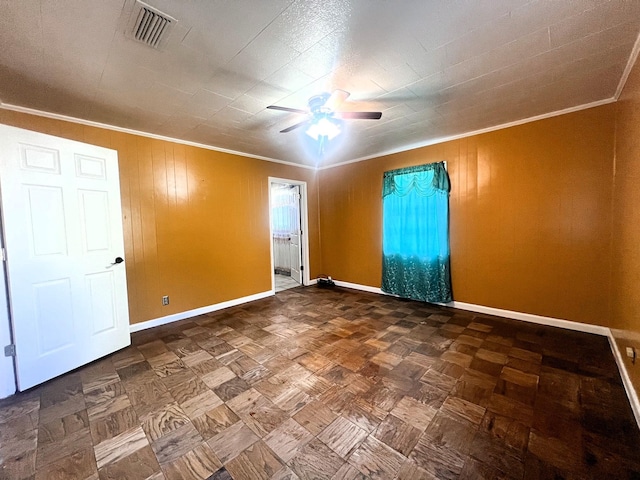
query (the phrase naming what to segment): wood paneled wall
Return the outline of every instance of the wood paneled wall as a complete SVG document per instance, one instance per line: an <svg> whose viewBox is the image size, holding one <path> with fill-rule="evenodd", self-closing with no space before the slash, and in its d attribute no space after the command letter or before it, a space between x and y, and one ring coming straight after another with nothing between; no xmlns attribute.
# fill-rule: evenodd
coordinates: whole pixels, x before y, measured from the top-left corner
<svg viewBox="0 0 640 480"><path fill-rule="evenodd" d="M130 316L131 324L263 292L271 289L268 189L269 175L308 182L311 279L322 273L356 284L379 286L381 279L381 183L384 170L445 160L452 180L451 223L452 277L456 301L611 327L619 347L634 346L640 355L640 136L640 66L635 66L618 103L313 173L309 170L25 114L0 109L0 123L116 149L119 155ZM636 390L640 391L640 363L625 359ZM172 298L169 307L160 305L163 294Z"/></svg>
<svg viewBox="0 0 640 480"><path fill-rule="evenodd" d="M446 161L452 184L450 201L452 281L455 300L480 305L600 325L608 325L611 258L610 248L614 122L615 106L607 105L497 131L321 171L320 184L320 212L323 271L336 279L379 288L381 281L381 187L383 171L418 164Z"/></svg>
<svg viewBox="0 0 640 480"><path fill-rule="evenodd" d="M611 325L612 331L621 352L636 392L640 392L640 358L633 363L625 354L625 347L634 347L640 356L640 65L637 61L616 106L616 162L615 167L612 245L613 259L611 300L612 298Z"/></svg>
<svg viewBox="0 0 640 480"><path fill-rule="evenodd" d="M320 272L319 234L316 173L310 170L123 133L7 111L0 110L0 123L11 125L118 150L119 160L130 318L132 324L271 290L268 176L306 181L308 188L311 279ZM170 295L170 305L162 306L162 295Z"/></svg>

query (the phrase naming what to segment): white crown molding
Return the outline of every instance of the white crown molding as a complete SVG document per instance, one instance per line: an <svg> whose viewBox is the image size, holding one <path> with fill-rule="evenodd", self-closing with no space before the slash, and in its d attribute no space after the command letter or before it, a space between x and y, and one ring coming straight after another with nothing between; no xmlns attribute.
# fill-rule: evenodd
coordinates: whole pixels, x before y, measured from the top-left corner
<svg viewBox="0 0 640 480"><path fill-rule="evenodd" d="M615 102L619 97L615 96L610 98L582 105L519 120L478 130L416 143L370 155L326 166L312 166L236 151L215 147L208 145L121 127L91 121L4 103L0 103L0 108L7 110L89 126L156 139L219 152L241 156L316 171L334 168L403 152L495 131L536 121L554 117L604 105ZM637 41L635 46L640 47ZM631 67L627 66L630 72Z"/></svg>
<svg viewBox="0 0 640 480"><path fill-rule="evenodd" d="M619 82L615 93L614 98L617 101L622 93L627 81L630 74L637 60L638 56L640 52L640 34L639 34L633 47L632 51Z"/></svg>
<svg viewBox="0 0 640 480"><path fill-rule="evenodd" d="M639 428L640 428L640 400L628 373L627 368L612 332L609 331L608 337L610 345L622 379L633 413Z"/></svg>
<svg viewBox="0 0 640 480"><path fill-rule="evenodd" d="M571 113L609 104L615 102L617 98L612 97L610 98L589 103L532 117L473 131L445 137L438 138L401 147L376 154L358 158L326 166L317 167L318 170L324 170L339 167L372 159L413 150L424 147L452 141L516 126Z"/></svg>
<svg viewBox="0 0 640 480"><path fill-rule="evenodd" d="M275 295L275 290L269 290L264 292L259 293L199 308L146 321L130 325L130 332L132 333L186 319L246 303Z"/></svg>
<svg viewBox="0 0 640 480"><path fill-rule="evenodd" d="M88 126L155 139L204 149L208 150L266 161L316 171L316 167L247 153L212 146L195 142L150 133L82 119L54 113L28 108L0 102L0 108L6 110L38 116Z"/></svg>

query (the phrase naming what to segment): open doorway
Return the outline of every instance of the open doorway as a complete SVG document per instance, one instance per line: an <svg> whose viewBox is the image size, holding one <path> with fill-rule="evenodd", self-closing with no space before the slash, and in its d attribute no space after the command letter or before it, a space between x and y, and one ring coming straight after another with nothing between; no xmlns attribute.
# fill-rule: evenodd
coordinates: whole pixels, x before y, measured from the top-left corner
<svg viewBox="0 0 640 480"><path fill-rule="evenodd" d="M285 179L269 178L271 248L272 266L272 288L276 292L308 284L308 271L304 268L308 263L308 245L307 238L306 183Z"/></svg>

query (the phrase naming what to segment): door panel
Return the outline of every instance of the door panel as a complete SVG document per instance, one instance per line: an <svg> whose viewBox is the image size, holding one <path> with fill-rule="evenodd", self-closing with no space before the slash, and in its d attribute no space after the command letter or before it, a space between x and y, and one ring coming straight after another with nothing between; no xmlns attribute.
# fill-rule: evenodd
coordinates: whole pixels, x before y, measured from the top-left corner
<svg viewBox="0 0 640 480"><path fill-rule="evenodd" d="M72 298L71 283L69 278L33 283L32 297L35 319L38 347L38 356L44 356L62 349L72 347L74 338L74 315ZM50 324L52 305L57 313L56 329L52 329Z"/></svg>
<svg viewBox="0 0 640 480"><path fill-rule="evenodd" d="M33 257L39 257L53 255L67 255L67 241L65 223L65 211L62 188L58 187L47 187L31 185L25 185L23 189L28 216L32 253Z"/></svg>
<svg viewBox="0 0 640 480"><path fill-rule="evenodd" d="M107 192L79 190L80 216L80 223L82 227L84 253L108 252L111 248L110 241L111 236L109 230L109 214L108 197Z"/></svg>
<svg viewBox="0 0 640 480"><path fill-rule="evenodd" d="M299 231L291 234L290 246L291 266L291 278L297 282L302 284L302 274L300 269L301 265L300 233Z"/></svg>
<svg viewBox="0 0 640 480"><path fill-rule="evenodd" d="M60 160L58 150L35 146L25 143L19 145L20 151L21 167L25 170L30 170L45 173L60 175Z"/></svg>
<svg viewBox="0 0 640 480"><path fill-rule="evenodd" d="M117 328L117 324L114 321L117 317L115 279L112 271L91 274L86 276L87 289L89 306L91 315L90 316L92 324L91 335L99 334Z"/></svg>
<svg viewBox="0 0 640 480"><path fill-rule="evenodd" d="M11 127L0 126L0 183L11 317L16 347L16 372L20 391L36 385L130 344L125 268L123 264L111 265L117 256L124 256L117 156L115 151Z"/></svg>
<svg viewBox="0 0 640 480"><path fill-rule="evenodd" d="M300 186L298 185L293 187L297 200L296 224L295 229L291 234L290 247L291 269L291 278L302 285L302 273L301 269L302 263L301 247L300 238L301 234L300 225L301 225L300 218L300 197L301 199L300 190Z"/></svg>
<svg viewBox="0 0 640 480"><path fill-rule="evenodd" d="M106 180L106 163L104 158L97 158L80 155L75 155L76 167L76 173L78 177L82 177L89 178Z"/></svg>

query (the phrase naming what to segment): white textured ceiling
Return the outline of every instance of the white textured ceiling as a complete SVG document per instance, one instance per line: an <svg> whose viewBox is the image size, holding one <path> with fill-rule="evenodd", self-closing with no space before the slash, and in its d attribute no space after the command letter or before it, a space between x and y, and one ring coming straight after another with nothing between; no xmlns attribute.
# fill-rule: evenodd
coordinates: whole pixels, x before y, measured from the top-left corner
<svg viewBox="0 0 640 480"><path fill-rule="evenodd" d="M294 163L314 165L319 161L305 150L304 128L283 134L278 132L305 117L264 108L272 104L305 109L309 96L339 88L352 93L341 109L382 111L382 120L352 120L320 163L326 165L380 154L443 138L613 98L620 83L640 30L640 0L501 0L467 1L437 0L150 0L146 3L178 20L160 51L134 41L127 31L135 0L0 0L0 100L6 105L24 107Z"/></svg>

